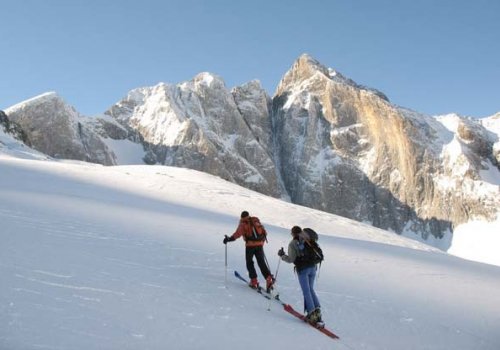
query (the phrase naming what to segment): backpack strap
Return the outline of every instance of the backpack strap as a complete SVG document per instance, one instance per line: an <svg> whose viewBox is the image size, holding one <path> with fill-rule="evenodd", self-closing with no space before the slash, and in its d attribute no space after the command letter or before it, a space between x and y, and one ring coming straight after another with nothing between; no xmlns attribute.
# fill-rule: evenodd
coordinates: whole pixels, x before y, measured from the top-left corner
<svg viewBox="0 0 500 350"><path fill-rule="evenodd" d="M304 239L304 242L311 248L318 258L322 258L321 256L310 241L309 239ZM321 265L321 262L320 263Z"/></svg>
<svg viewBox="0 0 500 350"><path fill-rule="evenodd" d="M250 217L249 220L250 225L252 230L252 233L255 239L257 239L259 235L257 232L254 222L254 219L258 219L257 220L261 226L262 230L263 230L263 234L265 242L268 243L267 236L267 232L261 223L259 219L254 217Z"/></svg>
<svg viewBox="0 0 500 350"><path fill-rule="evenodd" d="M304 238L304 242L312 249L315 255L319 258L321 258L321 256L318 252L313 246L310 242L310 240L306 238ZM318 264L318 272L316 278L318 281L319 279L320 273L322 261L321 260Z"/></svg>
<svg viewBox="0 0 500 350"><path fill-rule="evenodd" d="M258 238L258 234L257 234L255 226L253 221L253 217L250 217L249 220L249 222L251 229L253 237L256 239Z"/></svg>

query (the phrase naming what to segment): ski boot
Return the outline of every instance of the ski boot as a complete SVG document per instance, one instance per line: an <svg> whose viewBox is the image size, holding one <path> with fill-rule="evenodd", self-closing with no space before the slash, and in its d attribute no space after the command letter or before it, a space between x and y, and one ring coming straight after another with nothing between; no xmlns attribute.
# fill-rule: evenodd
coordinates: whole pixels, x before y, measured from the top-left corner
<svg viewBox="0 0 500 350"><path fill-rule="evenodd" d="M273 276L271 275L269 275L266 279L266 292L269 293L270 293L273 288L275 280Z"/></svg>
<svg viewBox="0 0 500 350"><path fill-rule="evenodd" d="M259 284L257 278L252 278L250 281L249 286L250 288L255 289L259 289Z"/></svg>
<svg viewBox="0 0 500 350"><path fill-rule="evenodd" d="M322 322L321 316L321 312L320 308L315 308L314 310L308 313L305 317L305 321L315 326L316 326L318 322Z"/></svg>
<svg viewBox="0 0 500 350"><path fill-rule="evenodd" d="M322 319L322 316L320 307L316 307L312 312L312 318L314 321L314 325L319 328L323 328L325 325L325 324Z"/></svg>

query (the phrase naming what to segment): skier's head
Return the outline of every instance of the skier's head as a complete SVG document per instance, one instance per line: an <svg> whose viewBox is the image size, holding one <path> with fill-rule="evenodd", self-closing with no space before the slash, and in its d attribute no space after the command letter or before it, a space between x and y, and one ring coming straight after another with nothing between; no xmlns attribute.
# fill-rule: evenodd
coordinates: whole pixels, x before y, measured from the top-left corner
<svg viewBox="0 0 500 350"><path fill-rule="evenodd" d="M301 227L297 226L293 226L291 230L291 232L292 236L296 237L301 231L302 233L302 231Z"/></svg>
<svg viewBox="0 0 500 350"><path fill-rule="evenodd" d="M249 216L249 212L247 211L243 211L241 214L241 218L245 218Z"/></svg>

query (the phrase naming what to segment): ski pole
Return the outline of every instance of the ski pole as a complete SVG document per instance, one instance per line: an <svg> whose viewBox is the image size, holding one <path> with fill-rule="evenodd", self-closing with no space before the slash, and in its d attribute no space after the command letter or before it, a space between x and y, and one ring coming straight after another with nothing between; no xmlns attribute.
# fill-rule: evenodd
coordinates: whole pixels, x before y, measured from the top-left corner
<svg viewBox="0 0 500 350"><path fill-rule="evenodd" d="M270 273L271 270L267 259L267 258L265 254L264 255L264 260L266 264L266 266Z"/></svg>
<svg viewBox="0 0 500 350"><path fill-rule="evenodd" d="M282 260L280 256L279 258L278 264L277 266L275 275L274 277L276 282L277 279L279 268L281 260Z"/></svg>
<svg viewBox="0 0 500 350"><path fill-rule="evenodd" d="M274 285L276 284L277 278L278 273L281 260L281 257L279 257L279 259L278 263L274 277ZM266 310L270 311L271 307L271 303L274 296L273 290L271 290L270 293L270 297L268 307L268 309Z"/></svg>
<svg viewBox="0 0 500 350"><path fill-rule="evenodd" d="M225 287L227 290L227 243L226 241L225 248ZM227 234L226 236L225 234L225 238L228 238Z"/></svg>

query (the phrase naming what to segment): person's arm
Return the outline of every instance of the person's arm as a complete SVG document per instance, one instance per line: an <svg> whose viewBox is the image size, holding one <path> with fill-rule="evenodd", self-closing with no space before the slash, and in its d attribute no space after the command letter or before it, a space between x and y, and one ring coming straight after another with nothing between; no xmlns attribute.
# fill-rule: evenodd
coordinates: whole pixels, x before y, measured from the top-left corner
<svg viewBox="0 0 500 350"><path fill-rule="evenodd" d="M239 238L244 234L245 230L245 224L242 222L240 222L236 230L230 237L232 241L233 241Z"/></svg>
<svg viewBox="0 0 500 350"><path fill-rule="evenodd" d="M226 235L223 241L224 244L227 244L227 242L231 242L234 241L243 235L244 231L244 227L243 223L240 222L236 231L230 236L228 236Z"/></svg>
<svg viewBox="0 0 500 350"><path fill-rule="evenodd" d="M295 260L297 256L297 254L296 245L294 240L293 240L289 243L288 248L288 255L282 255L281 258L284 261L288 263L293 263Z"/></svg>

